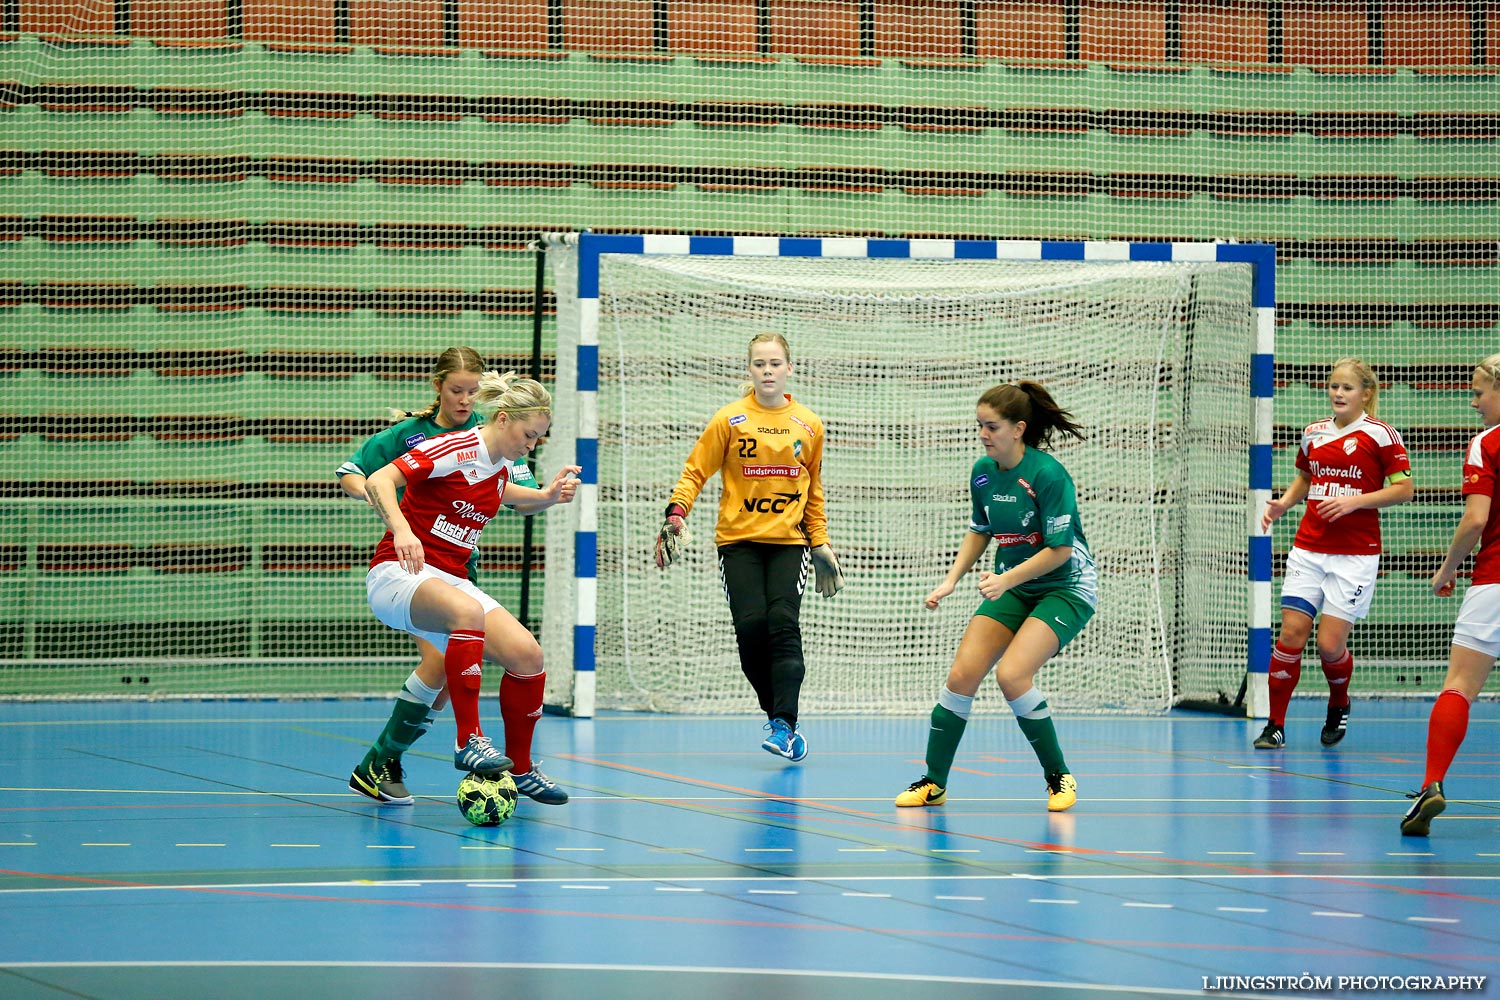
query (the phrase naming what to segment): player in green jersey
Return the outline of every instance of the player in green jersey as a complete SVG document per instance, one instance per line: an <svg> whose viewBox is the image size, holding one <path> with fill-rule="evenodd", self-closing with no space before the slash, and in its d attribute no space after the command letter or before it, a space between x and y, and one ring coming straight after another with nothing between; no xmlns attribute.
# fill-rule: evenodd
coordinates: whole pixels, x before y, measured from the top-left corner
<svg viewBox="0 0 1500 1000"><path fill-rule="evenodd" d="M981 572L978 587L983 600L968 624L931 717L924 775L896 797L897 806L930 806L944 803L948 776L979 686L991 670L1042 767L1048 791L1048 810L1060 812L1075 804L1077 787L1060 749L1046 698L1033 684L1037 671L1079 632L1093 615L1097 602L1097 572L1081 525L1072 478L1056 458L1042 450L1055 432L1082 439L1082 430L1039 383L1025 382L995 386L980 397L975 411L984 454L971 471L972 515L965 538L944 580L925 598L924 606L933 611L979 560L993 539L998 547L993 572Z"/></svg>

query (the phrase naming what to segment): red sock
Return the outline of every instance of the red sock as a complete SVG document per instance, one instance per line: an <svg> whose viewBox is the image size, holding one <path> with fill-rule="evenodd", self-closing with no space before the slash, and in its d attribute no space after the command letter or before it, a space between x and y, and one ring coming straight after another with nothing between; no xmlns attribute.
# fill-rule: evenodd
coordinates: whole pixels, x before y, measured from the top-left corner
<svg viewBox="0 0 1500 1000"><path fill-rule="evenodd" d="M1470 713L1470 702L1464 694L1455 689L1445 689L1439 695L1430 714L1426 761L1426 771L1423 781L1424 788L1436 781L1442 781L1458 750L1465 737Z"/></svg>
<svg viewBox="0 0 1500 1000"><path fill-rule="evenodd" d="M527 676L518 675L507 671L502 676L499 693L500 710L505 726L505 754L513 760L515 773L524 774L532 769L531 749L534 730L542 713L545 685L545 672Z"/></svg>
<svg viewBox="0 0 1500 1000"><path fill-rule="evenodd" d="M1269 721L1278 726L1284 726L1289 700L1300 679L1302 654L1301 649L1292 649L1284 646L1278 641L1274 646L1269 665L1269 676L1268 681L1270 701Z"/></svg>
<svg viewBox="0 0 1500 1000"><path fill-rule="evenodd" d="M1334 662L1322 660L1322 669L1330 688L1329 707L1346 708L1350 705L1348 691L1354 665L1352 654L1346 649L1342 657Z"/></svg>
<svg viewBox="0 0 1500 1000"><path fill-rule="evenodd" d="M485 637L482 631L456 631L450 634L444 657L444 667L450 699L457 727L456 747L463 748L470 736L481 732L479 724L478 699L482 675L482 661Z"/></svg>

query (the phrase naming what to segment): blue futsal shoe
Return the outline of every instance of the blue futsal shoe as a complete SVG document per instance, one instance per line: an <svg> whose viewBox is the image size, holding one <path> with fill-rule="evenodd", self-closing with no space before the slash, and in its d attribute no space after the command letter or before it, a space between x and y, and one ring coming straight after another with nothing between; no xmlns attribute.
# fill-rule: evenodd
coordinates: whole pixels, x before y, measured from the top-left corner
<svg viewBox="0 0 1500 1000"><path fill-rule="evenodd" d="M513 761L495 748L488 737L474 733L468 739L465 746L454 750L454 765L456 769L486 776L493 776L512 769Z"/></svg>
<svg viewBox="0 0 1500 1000"><path fill-rule="evenodd" d="M795 755L796 751L794 746L795 732L786 721L778 717L770 720L763 728L771 732L763 741L761 747L767 751L791 760L801 759ZM805 740L801 751L805 755Z"/></svg>
<svg viewBox="0 0 1500 1000"><path fill-rule="evenodd" d="M808 750L807 743L801 731L800 723L797 723L791 735L790 744L792 752L789 759L794 762L800 762L807 756Z"/></svg>

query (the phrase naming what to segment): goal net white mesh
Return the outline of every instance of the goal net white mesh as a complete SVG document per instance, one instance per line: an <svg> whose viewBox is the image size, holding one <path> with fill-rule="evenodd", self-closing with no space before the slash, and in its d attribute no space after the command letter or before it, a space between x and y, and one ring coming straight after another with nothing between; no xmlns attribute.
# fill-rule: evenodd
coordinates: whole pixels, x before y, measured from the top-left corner
<svg viewBox="0 0 1500 1000"><path fill-rule="evenodd" d="M665 502L706 419L738 394L749 338L764 330L782 332L792 344L792 395L822 416L828 434L823 468L830 532L849 585L834 599L803 598L804 711L916 711L931 703L978 598L972 574L935 614L922 609L922 597L943 578L968 527L970 468L981 454L974 426L976 399L997 382L1037 379L1087 428L1087 439L1055 447L1077 486L1082 520L1101 575L1099 611L1084 633L1045 669L1038 682L1057 708L1099 711L1161 710L1183 695L1210 695L1244 676L1247 613L1246 559L1250 357L1254 335L1248 266L1222 264L1050 262L604 255L599 288L597 688L598 706L701 712L752 712L754 701L740 671L713 543L719 480L711 479L688 522L694 537L680 563L662 573L651 557ZM545 636L556 700L566 701L573 626L573 539L581 510L548 519ZM577 431L573 386L580 321L574 250L554 249L559 305L559 403L550 446L556 454Z"/></svg>
<svg viewBox="0 0 1500 1000"><path fill-rule="evenodd" d="M1332 359L1361 355L1382 379L1380 416L1401 430L1412 456L1417 500L1381 512L1385 552L1371 614L1352 634L1356 695L1434 696L1443 682L1457 601L1434 600L1427 586L1461 514L1461 449L1481 426L1466 401L1470 371L1500 340L1500 0L1172 0L8 0L0 3L0 571L0 696L391 692L412 664L413 644L369 616L361 580L379 525L338 491L331 474L395 407L425 406L430 360L448 345L469 344L499 368L530 368L538 298L542 379L552 384L551 292L536 297L530 241L548 231L1026 240L1256 241L1277 247L1274 486L1288 485L1301 428L1328 414L1324 385ZM528 549L521 519L503 515L484 532L481 584L519 612ZM787 330L809 364L802 387L822 407L806 330ZM1275 526L1274 595L1297 516ZM533 610L553 596L531 587Z"/></svg>

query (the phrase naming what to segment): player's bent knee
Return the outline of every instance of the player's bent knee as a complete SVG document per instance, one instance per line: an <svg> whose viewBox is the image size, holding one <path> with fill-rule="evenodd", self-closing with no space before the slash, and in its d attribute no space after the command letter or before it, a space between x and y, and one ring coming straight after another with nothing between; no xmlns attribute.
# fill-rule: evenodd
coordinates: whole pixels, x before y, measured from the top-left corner
<svg viewBox="0 0 1500 1000"><path fill-rule="evenodd" d="M485 660L501 665L506 672L521 676L531 676L544 672L543 652L536 640L528 635L525 642L508 644L497 641L486 642Z"/></svg>

